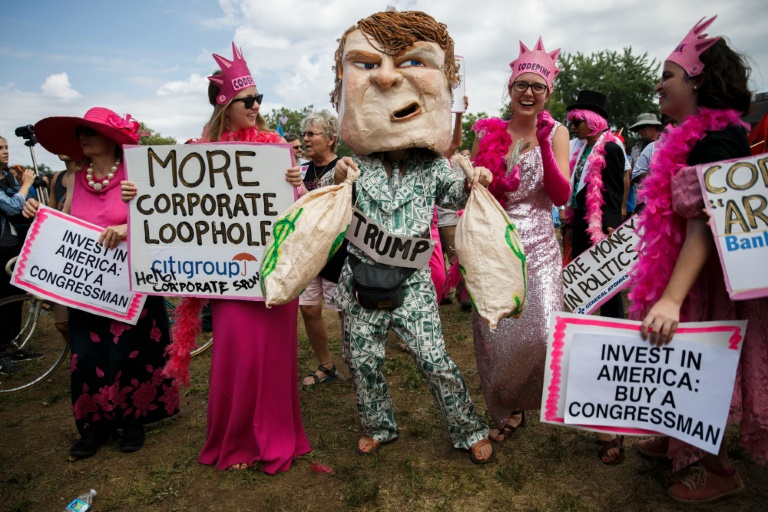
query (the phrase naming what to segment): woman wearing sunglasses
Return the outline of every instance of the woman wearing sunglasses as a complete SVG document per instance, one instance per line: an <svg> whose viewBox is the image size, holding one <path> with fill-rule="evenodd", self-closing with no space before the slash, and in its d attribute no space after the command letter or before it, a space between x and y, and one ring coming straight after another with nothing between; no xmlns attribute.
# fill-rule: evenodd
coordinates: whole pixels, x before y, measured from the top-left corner
<svg viewBox="0 0 768 512"><path fill-rule="evenodd" d="M261 461L264 472L271 474L289 470L294 459L311 451L302 425L299 407L297 357L297 334L298 300L266 310L263 301L211 300L214 338L207 416L207 437L199 458L201 464L214 465L220 470L230 469L243 470ZM274 143L285 142L281 136L269 129L259 112L263 95L259 93L241 53L233 44L233 61L214 55L222 71L209 77L209 100L214 109L200 142L228 141ZM199 315L203 300L185 298L177 310L177 317L188 318Z"/></svg>
<svg viewBox="0 0 768 512"><path fill-rule="evenodd" d="M162 371L167 359L165 353L170 341L168 318L162 297L148 296L137 324L131 325L76 309L69 308L69 333L71 344L71 388L74 418L81 437L71 448L70 455L76 458L90 457L119 429L123 430L119 449L124 452L135 452L143 446L145 437L144 425L177 414L179 406L179 389L171 380L163 378ZM74 174L67 189L63 212L105 228L98 241L105 247L112 249L127 238L128 207L121 201L120 181L125 177L122 146L138 144L140 124L129 115L123 118L107 108L96 107L89 110L84 117L52 117L41 120L35 126L35 132L41 145L53 154L66 155L83 165L82 170ZM30 198L25 206L25 215L35 215L38 203ZM92 284L98 287L98 277Z"/></svg>
<svg viewBox="0 0 768 512"><path fill-rule="evenodd" d="M490 331L486 322L473 314L473 329L476 359L488 410L496 426L490 433L491 439L500 442L510 437L524 422L524 411L540 408L545 362L548 318L551 311L560 311L563 307L563 287L560 275L561 256L552 221L552 206L565 204L569 195L568 138L566 129L551 118L545 107L551 93L554 79L558 72L556 61L560 49L547 53L540 38L532 51L520 42L520 56L510 64L512 75L507 86L510 99L510 120L492 118L478 121L473 128L478 134L473 152L473 164L486 167L493 172L494 178L489 189L503 206L518 229L525 249L528 273L528 294L524 314L518 319L503 319L494 333Z"/></svg>

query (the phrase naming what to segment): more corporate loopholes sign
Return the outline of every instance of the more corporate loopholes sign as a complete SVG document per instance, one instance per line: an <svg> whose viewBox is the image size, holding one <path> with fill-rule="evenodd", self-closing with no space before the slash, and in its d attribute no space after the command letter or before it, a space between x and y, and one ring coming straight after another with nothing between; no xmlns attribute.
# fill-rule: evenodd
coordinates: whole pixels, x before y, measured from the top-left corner
<svg viewBox="0 0 768 512"><path fill-rule="evenodd" d="M715 239L724 274L726 287L732 300L740 300L768 296L768 273L765 263L768 258L768 153L751 157L725 161L698 166L697 170L707 209L711 219L710 224Z"/></svg>
<svg viewBox="0 0 768 512"><path fill-rule="evenodd" d="M662 347L652 346L640 337L640 323L628 321L553 312L550 318L550 345L548 349L542 409L542 421L591 430L623 434L646 435L650 433L663 433L685 441L711 453L716 453L723 438L746 322L681 323L672 342Z"/></svg>
<svg viewBox="0 0 768 512"><path fill-rule="evenodd" d="M149 294L262 300L259 281L260 259L275 220L295 201L294 189L285 180L285 171L292 165L290 144L259 144L220 143L208 144L141 147L125 147L128 180L137 186L137 196L130 202L129 225L131 285L133 290Z"/></svg>
<svg viewBox="0 0 768 512"><path fill-rule="evenodd" d="M465 77L464 60L463 56L455 55L455 62L457 78L457 82L456 86L452 88L452 113L462 113L466 112L464 97L466 94Z"/></svg>
<svg viewBox="0 0 768 512"><path fill-rule="evenodd" d="M43 206L39 211L29 231L15 267L11 283L26 291L64 305L134 325L138 321L146 296L130 292L127 244L122 242L114 249L107 249L97 243L103 228Z"/></svg>
<svg viewBox="0 0 768 512"><path fill-rule="evenodd" d="M562 270L565 303L570 310L579 314L589 314L628 285L630 271L639 257L634 249L639 241L639 234L636 230L637 218L633 216L614 230L611 235L582 253Z"/></svg>

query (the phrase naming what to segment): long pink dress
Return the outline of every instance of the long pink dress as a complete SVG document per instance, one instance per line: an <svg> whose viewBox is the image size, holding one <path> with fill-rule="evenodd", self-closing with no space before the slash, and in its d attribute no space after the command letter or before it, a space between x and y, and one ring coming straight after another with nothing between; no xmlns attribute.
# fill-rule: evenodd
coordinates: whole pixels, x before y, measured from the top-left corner
<svg viewBox="0 0 768 512"><path fill-rule="evenodd" d="M302 423L299 405L297 366L297 332L298 300L267 310L262 301L211 300L214 338L207 417L207 436L198 462L224 470L235 464L262 462L264 472L271 474L288 471L294 459L311 451ZM253 142L283 142L279 135L254 129L241 138L229 137L225 139Z"/></svg>

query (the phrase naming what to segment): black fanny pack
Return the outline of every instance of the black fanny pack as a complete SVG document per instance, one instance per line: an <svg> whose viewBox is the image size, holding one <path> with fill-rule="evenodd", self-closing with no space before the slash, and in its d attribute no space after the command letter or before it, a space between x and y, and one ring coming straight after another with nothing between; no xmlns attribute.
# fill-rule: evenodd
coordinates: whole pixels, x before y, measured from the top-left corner
<svg viewBox="0 0 768 512"><path fill-rule="evenodd" d="M403 284L417 269L397 267L377 263L372 265L364 262L352 254L349 254L349 260L354 279L353 288L357 302L364 308L375 310L382 309L393 310L401 306L404 300Z"/></svg>

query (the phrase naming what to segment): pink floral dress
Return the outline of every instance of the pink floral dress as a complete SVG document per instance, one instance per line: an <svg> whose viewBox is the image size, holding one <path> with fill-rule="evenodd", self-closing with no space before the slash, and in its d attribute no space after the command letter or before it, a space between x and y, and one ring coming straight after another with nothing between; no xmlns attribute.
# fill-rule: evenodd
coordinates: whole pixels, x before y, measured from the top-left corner
<svg viewBox="0 0 768 512"><path fill-rule="evenodd" d="M69 330L71 341L71 392L75 422L81 435L94 429L104 434L120 428L157 421L177 413L179 409L179 389L161 374L166 361L165 351L170 341L168 319L162 297L148 297L138 323L134 326L74 309L69 309ZM119 183L126 175L122 164L111 183L98 193L85 182L85 171L76 175L71 215L104 227L127 223L128 206L121 200Z"/></svg>

